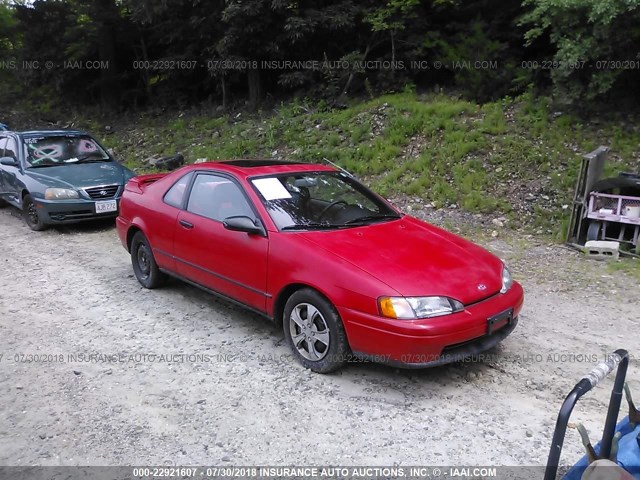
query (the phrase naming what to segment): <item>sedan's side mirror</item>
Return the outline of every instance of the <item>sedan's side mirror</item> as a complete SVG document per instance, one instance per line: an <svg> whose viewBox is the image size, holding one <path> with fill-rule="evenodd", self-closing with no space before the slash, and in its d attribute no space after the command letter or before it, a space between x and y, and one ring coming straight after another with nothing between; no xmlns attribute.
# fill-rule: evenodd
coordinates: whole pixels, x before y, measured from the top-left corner
<svg viewBox="0 0 640 480"><path fill-rule="evenodd" d="M228 230L235 231L245 232L249 234L257 234L264 235L265 233L263 228L261 225L257 225L252 218L245 216L233 216L224 219L223 224L224 228Z"/></svg>
<svg viewBox="0 0 640 480"><path fill-rule="evenodd" d="M11 157L4 157L0 158L0 164L8 166L13 166L17 167L19 165L18 164L17 160Z"/></svg>

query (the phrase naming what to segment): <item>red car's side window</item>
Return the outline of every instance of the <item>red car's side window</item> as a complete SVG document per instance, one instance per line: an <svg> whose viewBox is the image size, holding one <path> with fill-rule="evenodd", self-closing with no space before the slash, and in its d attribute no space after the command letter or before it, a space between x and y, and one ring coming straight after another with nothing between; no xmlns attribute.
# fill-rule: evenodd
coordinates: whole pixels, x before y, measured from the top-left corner
<svg viewBox="0 0 640 480"><path fill-rule="evenodd" d="M177 208L182 208L184 203L184 198L186 190L192 176L192 173L189 173L176 182L167 192L164 197L164 202L168 204Z"/></svg>
<svg viewBox="0 0 640 480"><path fill-rule="evenodd" d="M208 174L199 174L195 180L190 195L187 208L188 211L204 217L219 221L223 221L225 218L242 215L251 217L255 217L251 207L242 192L239 186L225 177Z"/></svg>

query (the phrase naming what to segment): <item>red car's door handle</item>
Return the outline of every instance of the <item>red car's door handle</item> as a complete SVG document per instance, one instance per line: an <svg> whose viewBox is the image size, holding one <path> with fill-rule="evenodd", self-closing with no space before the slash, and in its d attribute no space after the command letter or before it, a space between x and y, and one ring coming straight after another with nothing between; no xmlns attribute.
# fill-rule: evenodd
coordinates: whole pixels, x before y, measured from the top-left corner
<svg viewBox="0 0 640 480"><path fill-rule="evenodd" d="M189 222L184 220L180 220L179 222L184 228L188 229L192 229L194 226L193 224Z"/></svg>

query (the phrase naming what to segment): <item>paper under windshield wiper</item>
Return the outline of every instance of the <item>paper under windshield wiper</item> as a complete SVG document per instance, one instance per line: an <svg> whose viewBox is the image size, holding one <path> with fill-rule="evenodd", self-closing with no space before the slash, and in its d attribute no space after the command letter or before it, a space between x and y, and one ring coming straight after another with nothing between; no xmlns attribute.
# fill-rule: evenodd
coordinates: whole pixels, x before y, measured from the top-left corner
<svg viewBox="0 0 640 480"><path fill-rule="evenodd" d="M397 219L402 218L396 214L378 214L376 215L369 215L349 220L345 222L345 225L352 225L360 223L366 223L371 221L391 219Z"/></svg>

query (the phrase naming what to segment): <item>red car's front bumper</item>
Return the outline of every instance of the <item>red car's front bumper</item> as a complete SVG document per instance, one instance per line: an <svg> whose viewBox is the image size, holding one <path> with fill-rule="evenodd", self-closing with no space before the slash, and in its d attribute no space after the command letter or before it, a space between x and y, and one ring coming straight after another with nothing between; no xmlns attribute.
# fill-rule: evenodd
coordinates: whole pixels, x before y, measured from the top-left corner
<svg viewBox="0 0 640 480"><path fill-rule="evenodd" d="M515 282L506 294L499 294L478 303L465 307L464 311L449 315L427 319L407 321L390 319L345 308L337 308L343 320L352 351L356 355L376 361L407 368L418 368L459 361L491 348L509 335L517 324L524 297L523 288ZM508 310L512 311L512 321L508 324L497 324L494 329L489 328L488 322L489 318Z"/></svg>

